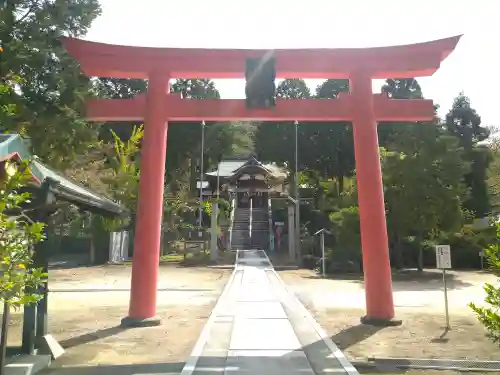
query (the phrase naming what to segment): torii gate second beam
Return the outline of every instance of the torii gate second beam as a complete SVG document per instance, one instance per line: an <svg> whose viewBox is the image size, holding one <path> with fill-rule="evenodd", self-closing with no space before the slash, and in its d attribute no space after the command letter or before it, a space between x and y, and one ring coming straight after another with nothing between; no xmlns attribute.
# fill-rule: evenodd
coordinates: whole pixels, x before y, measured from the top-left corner
<svg viewBox="0 0 500 375"><path fill-rule="evenodd" d="M287 100L277 99L276 107L272 109L247 109L245 101L236 99L222 99L200 100L181 99L179 95L164 93L163 104L170 109L165 115L164 121L230 121L235 120L270 121L352 121L354 104L351 94L342 93L335 99L313 100L309 99L297 100L293 99ZM405 121L428 121L432 119L434 112L432 100L416 100L390 99L384 94L373 94L376 122ZM86 118L91 121L101 122L106 121L144 121L146 113L146 95L138 95L133 99L98 99L88 100Z"/></svg>

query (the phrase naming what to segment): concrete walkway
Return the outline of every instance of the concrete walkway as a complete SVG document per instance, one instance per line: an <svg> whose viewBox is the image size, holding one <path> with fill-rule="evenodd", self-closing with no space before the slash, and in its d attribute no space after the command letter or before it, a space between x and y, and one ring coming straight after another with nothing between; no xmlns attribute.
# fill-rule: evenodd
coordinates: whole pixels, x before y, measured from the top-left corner
<svg viewBox="0 0 500 375"><path fill-rule="evenodd" d="M264 251L258 250L239 250L237 256L236 267L182 372L181 375L244 374L275 375L312 374L359 374L356 370L326 335L303 305L286 287L268 259Z"/></svg>

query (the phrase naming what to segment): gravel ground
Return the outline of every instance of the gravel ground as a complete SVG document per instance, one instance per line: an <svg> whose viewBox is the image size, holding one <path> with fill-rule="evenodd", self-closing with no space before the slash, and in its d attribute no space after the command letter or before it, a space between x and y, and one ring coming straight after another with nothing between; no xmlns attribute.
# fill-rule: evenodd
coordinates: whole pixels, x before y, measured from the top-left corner
<svg viewBox="0 0 500 375"><path fill-rule="evenodd" d="M394 277L394 298L396 306L396 317L403 320L403 324L398 327L379 328L361 325L359 319L364 313L364 292L362 280L354 277L343 279L339 276L336 280L319 278L311 271L305 270L279 271L282 278L307 306L320 324L349 359L363 361L370 357L396 357L421 358L499 360L500 349L485 336L485 331L467 305L468 301L482 302L484 295L482 288L485 282L493 282L497 279L489 274L478 272L451 272L449 278L449 304L451 331L445 332L444 305L441 276L438 272L430 271L420 275L409 273Z"/></svg>
<svg viewBox="0 0 500 375"><path fill-rule="evenodd" d="M105 266L98 267L51 270L50 275L49 316L49 331L66 349L66 353L47 370L47 374L61 375L65 374L80 375L104 373L110 375L115 374L126 375L136 373L178 373L189 355L216 301L227 281L232 270L201 268L183 268L175 266L161 266L159 276L158 315L162 320L161 326L123 330L119 326L121 318L126 316L128 309L130 274L130 266ZM14 315L9 334L9 344L14 345L19 343L21 332L19 315Z"/></svg>

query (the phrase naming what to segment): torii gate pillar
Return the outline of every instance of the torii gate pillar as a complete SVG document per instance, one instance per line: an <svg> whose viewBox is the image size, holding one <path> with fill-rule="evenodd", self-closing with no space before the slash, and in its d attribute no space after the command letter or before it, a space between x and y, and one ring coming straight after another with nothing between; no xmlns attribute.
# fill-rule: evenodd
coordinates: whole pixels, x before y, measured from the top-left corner
<svg viewBox="0 0 500 375"><path fill-rule="evenodd" d="M394 312L392 281L386 224L384 197L377 128L372 90L372 80L369 74L362 72L356 72L350 76L350 84L352 104L356 109L353 113L353 128L359 210L363 266L365 284L366 316L362 318L362 322L369 323L400 324L400 321L393 320Z"/></svg>
<svg viewBox="0 0 500 375"><path fill-rule="evenodd" d="M160 319L156 317L156 303L159 262L159 253L161 237L161 227L163 210L164 182L168 124L165 120L166 108L165 97L169 91L169 72L157 71L149 75L148 91L146 96L144 136L141 147L139 195L134 238L134 250L129 311L128 317L122 319L122 326L150 326L160 324Z"/></svg>

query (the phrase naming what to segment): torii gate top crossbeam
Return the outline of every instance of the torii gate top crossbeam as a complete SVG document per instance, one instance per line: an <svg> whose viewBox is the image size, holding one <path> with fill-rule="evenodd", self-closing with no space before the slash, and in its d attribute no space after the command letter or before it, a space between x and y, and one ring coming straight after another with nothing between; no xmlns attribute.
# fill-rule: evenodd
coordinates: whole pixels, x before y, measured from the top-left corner
<svg viewBox="0 0 500 375"><path fill-rule="evenodd" d="M150 73L154 71L168 72L171 78L244 78L245 59L266 56L271 56L276 59L277 78L348 78L352 72L363 70L373 78L408 78L432 75L439 67L441 62L455 49L461 35L429 42L407 45L369 48L261 50L239 49L197 49L140 47L113 45L70 38L64 38L63 42L67 50L79 63L87 76L147 79Z"/></svg>

